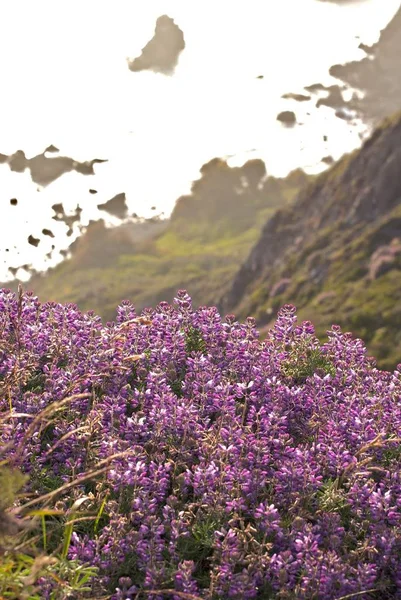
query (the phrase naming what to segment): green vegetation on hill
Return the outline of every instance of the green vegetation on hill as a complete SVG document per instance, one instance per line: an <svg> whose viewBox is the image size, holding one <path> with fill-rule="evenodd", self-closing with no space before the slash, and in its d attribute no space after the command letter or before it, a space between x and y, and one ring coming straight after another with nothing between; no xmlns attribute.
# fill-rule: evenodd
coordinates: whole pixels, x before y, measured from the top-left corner
<svg viewBox="0 0 401 600"><path fill-rule="evenodd" d="M163 300L171 301L177 288L186 288L190 291L195 304L215 304L228 288L239 267L258 238L263 225L276 209L289 204L309 178L303 171L297 170L284 179L266 178L265 164L260 160L251 160L241 167L231 169L224 160L214 159L201 168L201 178L193 183L191 195L180 197L169 221L142 224L149 229L146 235L141 235L141 226L130 224L114 229L106 229L102 222L92 223L85 234L73 245L71 258L43 276L35 276L27 286L35 292L42 301L74 302L83 310L94 310L107 320L115 319L115 306L124 298L130 299L138 309L154 305Z"/></svg>
<svg viewBox="0 0 401 600"><path fill-rule="evenodd" d="M259 240L237 275L230 290L219 304L225 312L234 312L239 316L254 315L259 325L268 329L279 307L290 301L297 306L300 318L312 320L322 340L332 322L364 339L371 354L376 357L381 368L391 369L401 362L401 113L384 121L360 150L344 158L330 170L322 174L306 187L287 211L279 211L266 225Z"/></svg>

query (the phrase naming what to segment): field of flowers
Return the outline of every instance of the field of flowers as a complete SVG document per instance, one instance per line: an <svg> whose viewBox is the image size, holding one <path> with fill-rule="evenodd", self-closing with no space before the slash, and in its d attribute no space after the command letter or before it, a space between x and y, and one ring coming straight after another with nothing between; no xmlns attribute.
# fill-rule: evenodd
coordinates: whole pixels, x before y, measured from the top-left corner
<svg viewBox="0 0 401 600"><path fill-rule="evenodd" d="M187 292L179 291L172 307L165 302L138 315L128 300L119 305L115 322L105 324L93 313L81 313L75 305L43 304L21 289L17 295L0 290L0 598L18 600L101 598L117 600L277 599L282 600L368 600L401 598L401 365L392 373L378 370L361 341L333 326L324 345L320 343L310 322L297 323L295 307L284 305L266 339L261 341L252 318L240 324L232 314L222 318L214 307L193 309Z"/></svg>

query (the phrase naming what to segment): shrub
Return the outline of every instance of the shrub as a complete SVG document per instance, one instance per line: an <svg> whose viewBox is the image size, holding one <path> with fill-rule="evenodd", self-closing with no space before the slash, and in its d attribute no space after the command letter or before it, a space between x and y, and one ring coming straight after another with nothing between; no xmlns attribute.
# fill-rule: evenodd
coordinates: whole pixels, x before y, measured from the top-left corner
<svg viewBox="0 0 401 600"><path fill-rule="evenodd" d="M75 305L41 304L31 293L0 291L0 469L0 544L1 548L0 595L7 599L63 598L161 599L291 599L401 598L401 478L400 455L401 411L401 366L392 373L378 370L361 341L333 326L324 345L319 342L309 321L297 325L294 306L283 306L265 341L261 341L253 319L240 324L232 314L222 319L215 308L193 309L189 295L179 290L173 306L163 302L138 316L128 300L118 307L116 321L104 325L94 313L81 313Z"/></svg>

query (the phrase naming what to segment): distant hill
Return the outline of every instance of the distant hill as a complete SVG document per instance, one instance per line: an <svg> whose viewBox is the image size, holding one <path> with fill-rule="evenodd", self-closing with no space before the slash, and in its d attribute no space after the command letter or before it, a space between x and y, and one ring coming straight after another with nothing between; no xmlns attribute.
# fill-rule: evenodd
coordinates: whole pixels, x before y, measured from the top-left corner
<svg viewBox="0 0 401 600"><path fill-rule="evenodd" d="M163 300L171 302L178 288L188 288L195 304L215 304L231 284L239 266L246 258L257 239L266 220L276 209L289 205L309 177L299 169L283 179L267 177L264 163L260 160L251 160L241 167L231 169L224 160L214 159L202 167L200 179L193 183L191 194L179 198L170 220L139 223L129 223L114 229L107 229L103 222L91 223L86 233L71 246L71 257L43 276L37 274L24 286L35 291L43 301L75 302L84 310L94 309L106 320L115 319L115 307L125 298L132 300L138 309L154 305Z"/></svg>
<svg viewBox="0 0 401 600"><path fill-rule="evenodd" d="M239 270L228 292L222 296L219 307L225 313L233 312L239 317L254 315L259 325L267 327L274 318L279 307L285 303L295 303L300 317L310 319L316 324L320 335L324 335L331 323L336 323L362 337L367 342L370 353L378 358L380 367L391 368L401 361L401 112L381 124L361 149L345 157L303 189L292 205L279 210L267 222L258 241Z"/></svg>

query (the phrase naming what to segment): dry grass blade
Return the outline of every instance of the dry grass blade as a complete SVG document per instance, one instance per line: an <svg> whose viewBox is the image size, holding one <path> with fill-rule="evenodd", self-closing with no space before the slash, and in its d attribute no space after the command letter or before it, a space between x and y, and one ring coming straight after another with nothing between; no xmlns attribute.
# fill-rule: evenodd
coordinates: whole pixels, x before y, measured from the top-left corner
<svg viewBox="0 0 401 600"><path fill-rule="evenodd" d="M50 404L34 417L31 423L27 429L21 441L19 446L16 450L14 458L18 458L25 446L26 441L31 437L37 424L45 420L49 416L53 414L58 410L68 404L76 400L90 398L92 394L86 393L82 393L80 394L76 394L67 397L59 401L54 402ZM13 441L12 441L2 448L3 453L11 447L13 447Z"/></svg>
<svg viewBox="0 0 401 600"><path fill-rule="evenodd" d="M338 598L338 600L351 600L358 597L359 596L369 593L373 593L381 591L377 588L373 588L371 589L365 590L358 592L352 593Z"/></svg>
<svg viewBox="0 0 401 600"><path fill-rule="evenodd" d="M108 471L111 465L107 464L105 467L91 471L80 477L79 477L48 493L33 499L22 506L15 509L14 514L20 514L26 510L30 506L40 503L46 504L50 500L59 494L76 486L84 482L94 478ZM99 467L101 464L109 463L115 459L130 455L132 453L128 451L114 454L99 462Z"/></svg>

